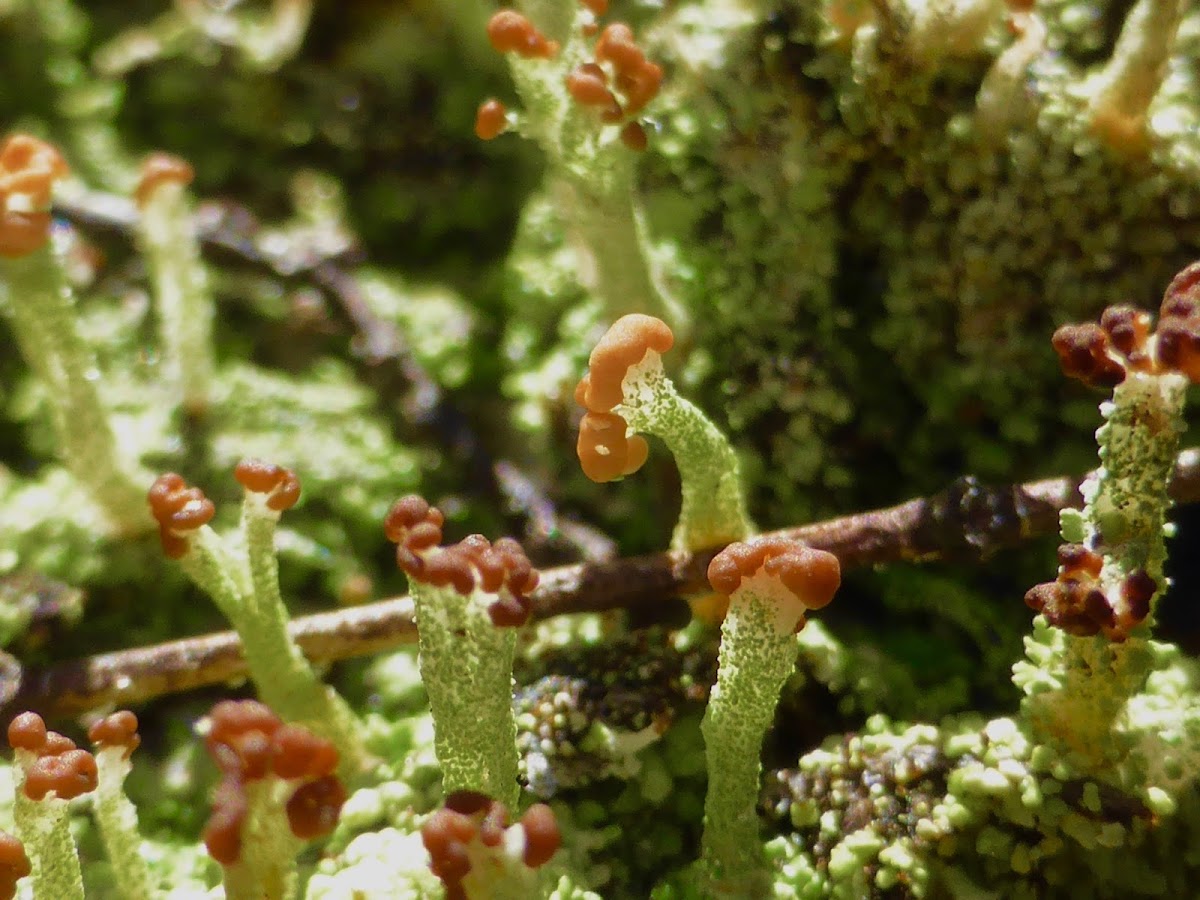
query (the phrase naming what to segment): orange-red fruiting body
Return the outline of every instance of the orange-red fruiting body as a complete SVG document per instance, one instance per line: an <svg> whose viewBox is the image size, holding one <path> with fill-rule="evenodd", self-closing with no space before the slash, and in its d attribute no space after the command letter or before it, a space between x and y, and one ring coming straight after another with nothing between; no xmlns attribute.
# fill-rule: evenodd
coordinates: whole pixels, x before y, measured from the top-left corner
<svg viewBox="0 0 1200 900"><path fill-rule="evenodd" d="M173 183L186 186L194 180L194 169L186 160L168 153L156 152L145 159L141 167L139 180L134 193L135 201L139 207L143 206L157 187L162 184Z"/></svg>
<svg viewBox="0 0 1200 900"><path fill-rule="evenodd" d="M94 757L90 752L80 749L72 749L58 755L42 755L26 769L23 791L29 799L39 801L52 791L61 799L69 800L94 790L97 786L98 772Z"/></svg>
<svg viewBox="0 0 1200 900"><path fill-rule="evenodd" d="M16 258L27 255L41 248L47 241L51 225L51 217L49 213L41 212L0 212L0 258Z"/></svg>
<svg viewBox="0 0 1200 900"><path fill-rule="evenodd" d="M211 857L222 866L234 865L241 856L241 828L249 809L241 782L227 775L218 785L213 795L212 812L203 832L203 841Z"/></svg>
<svg viewBox="0 0 1200 900"><path fill-rule="evenodd" d="M127 709L115 712L93 724L88 731L89 740L99 749L106 747L123 747L125 759L140 745L141 739L137 732L138 722L136 715Z"/></svg>
<svg viewBox="0 0 1200 900"><path fill-rule="evenodd" d="M648 144L648 140L646 132L643 126L639 123L635 121L626 124L620 131L620 138L623 144L629 149L638 152L646 151Z"/></svg>
<svg viewBox="0 0 1200 900"><path fill-rule="evenodd" d="M46 745L48 733L44 721L41 716L34 712L28 711L16 716L10 723L7 730L7 735L10 746L15 750L19 749L37 753Z"/></svg>
<svg viewBox="0 0 1200 900"><path fill-rule="evenodd" d="M488 141L496 138L507 129L507 110L504 104L498 100L493 98L485 101L479 106L476 116L474 129L477 137L482 140Z"/></svg>
<svg viewBox="0 0 1200 900"><path fill-rule="evenodd" d="M504 53L512 52L525 58L553 58L557 53L559 48L557 43L549 40L523 15L513 9L505 9L499 11L492 16L487 25L487 31L490 43L497 52Z"/></svg>
<svg viewBox="0 0 1200 900"><path fill-rule="evenodd" d="M604 28L595 46L595 55L598 62L611 62L618 72L626 72L635 70L645 62L644 54L637 45L631 27L624 23L616 22Z"/></svg>
<svg viewBox="0 0 1200 900"><path fill-rule="evenodd" d="M674 335L664 321L648 315L635 313L624 316L615 322L601 338L589 357L589 371L576 393L576 399L591 412L608 412L623 401L622 383L629 368L641 362L648 352L665 353L674 345Z"/></svg>
<svg viewBox="0 0 1200 900"><path fill-rule="evenodd" d="M435 546L441 541L444 516L438 508L432 506L419 495L408 495L396 501L387 515L384 525L385 534L390 541L403 544L414 550L420 550Z"/></svg>
<svg viewBox="0 0 1200 900"><path fill-rule="evenodd" d="M537 587L539 577L519 543L510 538L501 538L493 544L481 535L471 535L455 545L439 547L443 517L440 511L415 494L397 500L385 520L384 529L388 538L397 544L397 565L414 581L438 587L451 587L459 594L468 595L478 587L487 593L498 594L497 598L488 608L493 623L500 627L518 626L528 620L533 607L527 595Z"/></svg>
<svg viewBox="0 0 1200 900"><path fill-rule="evenodd" d="M52 791L60 798L69 800L95 789L97 781L96 761L90 752L78 749L72 740L56 732L48 731L42 718L34 712L25 712L14 718L8 726L8 739L11 746L18 751L18 759L24 768L24 793L30 799L39 801Z"/></svg>
<svg viewBox="0 0 1200 900"><path fill-rule="evenodd" d="M0 831L0 900L11 900L16 894L16 881L31 874L32 870L31 864L20 840L7 832Z"/></svg>
<svg viewBox="0 0 1200 900"><path fill-rule="evenodd" d="M0 148L0 257L13 258L27 255L41 248L48 239L52 218L47 211L54 182L70 173L59 151L50 144L26 134L16 134L9 137ZM28 208L10 209L9 198L15 195L23 197Z"/></svg>
<svg viewBox="0 0 1200 900"><path fill-rule="evenodd" d="M248 492L269 494L266 504L269 509L279 512L291 508L298 501L301 491L301 485L293 470L257 459L244 459L235 466L235 478Z"/></svg>
<svg viewBox="0 0 1200 900"><path fill-rule="evenodd" d="M285 809L291 832L300 840L311 840L331 833L336 825L341 809L348 797L345 788L335 775L325 775L303 784L297 788L287 802Z"/></svg>
<svg viewBox="0 0 1200 900"><path fill-rule="evenodd" d="M615 413L599 413L587 412L580 423L576 450L584 474L594 482L603 483L622 478L639 470L648 458L649 449L645 440L637 435L628 435L628 424L623 417Z"/></svg>
<svg viewBox="0 0 1200 900"><path fill-rule="evenodd" d="M69 168L59 152L53 145L27 134L13 134L0 147L0 199L14 194L27 196L32 207L43 207L49 205L53 183L69 174Z"/></svg>
<svg viewBox="0 0 1200 900"><path fill-rule="evenodd" d="M273 734L273 773L285 779L324 777L333 773L337 767L339 756L335 746L330 741L311 732L299 725L285 724L278 728Z"/></svg>
<svg viewBox="0 0 1200 900"><path fill-rule="evenodd" d="M266 705L253 700L218 702L209 715L210 729L205 742L223 777L213 797L213 810L203 836L210 855L222 865L232 865L239 860L242 846L241 829L248 812L247 783L275 777L288 782L300 781L283 809L293 833L304 841L331 832L347 795L335 772L340 758L334 744L298 725L283 723Z"/></svg>
<svg viewBox="0 0 1200 900"><path fill-rule="evenodd" d="M550 861L561 845L561 833L553 812L547 804L537 803L528 808L520 821L526 837L524 856L524 864L531 868L538 868Z"/></svg>
<svg viewBox="0 0 1200 900"><path fill-rule="evenodd" d="M809 609L820 609L831 601L840 584L840 567L837 559L833 554L782 538L759 538L744 542L738 542L731 544L714 557L708 568L708 578L713 590L726 595L732 595L744 579L752 577L761 570L770 576L776 578Z"/></svg>
<svg viewBox="0 0 1200 900"><path fill-rule="evenodd" d="M1097 386L1113 387L1125 379L1125 368L1108 354L1109 338L1100 326L1092 323L1078 325L1064 325L1057 329L1052 336L1052 345L1058 355L1064 374Z"/></svg>
<svg viewBox="0 0 1200 900"><path fill-rule="evenodd" d="M1120 601L1115 605L1102 588L1100 581L1103 560L1100 554L1082 544L1062 544L1058 550L1059 569L1056 580L1036 585L1027 592L1024 599L1027 606L1043 615L1049 624L1075 636L1088 637L1103 633L1110 641L1121 642L1126 640L1133 629L1149 615L1151 601L1158 587L1154 578L1140 568L1124 578L1120 586Z"/></svg>
<svg viewBox="0 0 1200 900"><path fill-rule="evenodd" d="M160 527L160 539L165 553L172 558L180 558L187 552L189 545L185 534L203 527L215 516L215 507L199 488L188 487L182 477L175 473L167 473L157 478L148 493L148 501L153 515Z"/></svg>
<svg viewBox="0 0 1200 900"><path fill-rule="evenodd" d="M607 107L613 105L616 101L608 86L607 76L603 69L595 63L583 63L566 76L566 86L569 94L576 102L586 106L602 106Z"/></svg>
<svg viewBox="0 0 1200 900"><path fill-rule="evenodd" d="M502 847L509 820L508 810L502 803L476 791L457 791L446 797L443 808L436 811L422 827L422 841L430 857L430 869L445 885L447 897L466 897L461 883L471 870L469 846L476 843L492 851ZM544 804L534 804L522 817L518 826L524 833L524 848L522 861L528 868L535 869L545 865L556 853L561 843L561 836L552 810Z"/></svg>

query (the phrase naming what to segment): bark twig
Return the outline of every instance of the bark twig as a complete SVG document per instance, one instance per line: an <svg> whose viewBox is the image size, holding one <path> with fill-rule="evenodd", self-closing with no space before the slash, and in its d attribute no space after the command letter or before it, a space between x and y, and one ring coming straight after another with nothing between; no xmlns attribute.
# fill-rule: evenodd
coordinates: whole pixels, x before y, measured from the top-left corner
<svg viewBox="0 0 1200 900"><path fill-rule="evenodd" d="M988 488L963 478L943 492L890 507L775 532L836 553L844 569L903 560L915 561L984 556L994 551L1055 530L1059 511L1078 502L1081 478L1063 477L998 488ZM140 704L158 696L243 679L247 673L236 634L225 632L104 654L23 672L15 686L16 670L8 673L0 666L0 681L8 680L6 714L31 708L51 717L77 715L93 709ZM697 553L660 553L597 563L567 565L546 570L533 599L537 619L565 614L629 608L662 602L671 596L706 590L706 567L719 548ZM291 629L302 649L314 662L324 663L381 652L417 640L412 603L406 596L367 605L294 619ZM1200 449L1191 449L1180 455L1170 491L1177 502L1200 501Z"/></svg>

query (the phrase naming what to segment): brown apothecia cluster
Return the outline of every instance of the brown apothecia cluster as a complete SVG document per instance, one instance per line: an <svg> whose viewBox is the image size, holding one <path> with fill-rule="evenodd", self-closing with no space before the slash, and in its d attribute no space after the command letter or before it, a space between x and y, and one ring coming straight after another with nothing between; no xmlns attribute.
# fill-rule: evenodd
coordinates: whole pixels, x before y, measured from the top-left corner
<svg viewBox="0 0 1200 900"><path fill-rule="evenodd" d="M42 247L48 239L51 221L49 210L53 183L69 174L68 166L57 149L48 143L26 134L13 134L0 147L0 257L14 258L27 255ZM13 198L21 198L17 204Z"/></svg>
<svg viewBox="0 0 1200 900"><path fill-rule="evenodd" d="M663 80L663 69L647 58L635 39L632 29L625 23L611 23L601 31L594 21L585 26L585 36L600 33L593 47L592 59L577 66L565 76L567 92L577 105L596 111L601 123L622 126L618 136L627 148L637 151L645 150L648 142L646 130L637 117L658 94ZM558 55L559 45L546 37L526 17L511 8L494 13L487 26L489 42L499 53L515 53L525 58L550 59ZM480 106L476 115L475 132L482 140L491 140L503 132L507 124L507 109L498 99L490 98ZM607 0L585 0L583 5L597 18L607 13Z"/></svg>
<svg viewBox="0 0 1200 900"><path fill-rule="evenodd" d="M113 713L94 723L88 730L88 737L97 752L109 748L121 748L126 759L140 746L141 739L138 733L138 721L135 714L128 710L122 710Z"/></svg>
<svg viewBox="0 0 1200 900"><path fill-rule="evenodd" d="M435 812L422 827L422 841L431 858L431 870L445 885L447 900L465 900L467 895L461 883L471 870L471 856L502 852L505 834L509 826L509 812L503 804L481 793L473 791L458 791L446 796L443 808ZM523 814L517 826L522 830L524 843L522 863L530 869L540 868L552 858L561 844L561 836L552 810L544 804L534 804Z"/></svg>
<svg viewBox="0 0 1200 900"><path fill-rule="evenodd" d="M334 744L298 725L285 724L264 704L251 700L217 702L209 716L210 728L205 740L209 752L223 776L213 796L213 812L204 831L204 842L211 856L222 865L233 865L241 857L243 825L248 813L247 784L271 778L300 782L293 790L284 807L290 831L298 838L306 841L332 832L348 793L335 773L340 758Z"/></svg>
<svg viewBox="0 0 1200 900"><path fill-rule="evenodd" d="M72 740L54 731L48 731L42 718L34 712L25 712L15 717L8 727L8 740L24 773L22 791L29 800L42 801L52 792L60 799L69 800L95 790L98 777L96 761L90 752L78 748Z"/></svg>
<svg viewBox="0 0 1200 900"><path fill-rule="evenodd" d="M158 523L161 543L165 554L170 558L177 559L185 555L189 548L188 540L189 534L210 522L215 514L215 507L200 488L189 487L181 476L175 473L166 473L158 477L148 493L148 501L153 515Z"/></svg>
<svg viewBox="0 0 1200 900"><path fill-rule="evenodd" d="M620 134L622 142L631 149L641 151L648 145L645 130L635 117L657 96L662 84L663 70L659 65L648 60L636 41L632 30L627 24L610 23L601 32L595 44L593 61L580 65L567 76L567 90L578 104L597 109L602 121L609 124L624 123Z"/></svg>
<svg viewBox="0 0 1200 900"><path fill-rule="evenodd" d="M0 900L12 900L16 895L18 880L31 874L32 868L30 861L20 840L7 832L0 831Z"/></svg>
<svg viewBox="0 0 1200 900"><path fill-rule="evenodd" d="M257 459L244 459L237 464L234 472L235 478L248 492L268 495L265 503L269 509L279 512L289 509L298 501L301 493L301 486L298 478L293 470Z"/></svg>
<svg viewBox="0 0 1200 900"><path fill-rule="evenodd" d="M478 588L497 597L488 607L490 619L497 627L516 627L526 623L532 610L529 594L537 587L539 577L519 543L511 538L501 538L493 543L480 534L471 535L454 545L440 547L444 518L442 512L417 495L409 495L395 502L385 520L384 531L389 540L397 544L396 563L411 579L437 587L451 586L458 594L466 595Z"/></svg>
<svg viewBox="0 0 1200 900"><path fill-rule="evenodd" d="M1124 642L1135 627L1147 618L1157 585L1153 577L1143 570L1138 570L1125 577L1119 587L1117 602L1113 602L1102 588L1100 578L1103 560L1100 554L1077 542L1060 545L1058 552L1059 569L1055 581L1038 584L1027 592L1024 599L1027 606L1042 614L1050 625L1075 636L1090 637L1101 633L1114 642Z"/></svg>
<svg viewBox="0 0 1200 900"><path fill-rule="evenodd" d="M743 581L761 574L778 582L795 601L796 632L804 628L806 611L823 608L831 602L840 585L840 565L835 555L785 538L762 537L743 542L732 543L714 557L706 573L714 592L730 597L739 589Z"/></svg>
<svg viewBox="0 0 1200 900"><path fill-rule="evenodd" d="M627 434L628 423L621 415L611 411L624 400L622 383L629 368L641 362L648 352L665 353L674 345L674 337L668 325L657 318L642 314L629 314L616 321L602 337L590 355L589 369L577 386L574 399L587 410L581 421L576 450L584 474L594 482L607 482L629 475L641 468L648 455L648 446L641 436Z"/></svg>
<svg viewBox="0 0 1200 900"><path fill-rule="evenodd" d="M1052 342L1065 374L1096 387L1110 388L1122 383L1130 373L1164 374L1177 371L1193 383L1200 383L1200 263L1193 263L1178 274L1167 288L1159 312L1157 328L1151 332L1152 319L1148 312L1126 305L1111 306L1104 311L1098 323L1064 325L1054 332Z"/></svg>
<svg viewBox="0 0 1200 900"><path fill-rule="evenodd" d="M526 59L550 59L557 55L560 48L557 42L547 39L527 17L512 9L504 9L495 13L490 19L487 25L487 32L490 44L499 53L514 53Z"/></svg>

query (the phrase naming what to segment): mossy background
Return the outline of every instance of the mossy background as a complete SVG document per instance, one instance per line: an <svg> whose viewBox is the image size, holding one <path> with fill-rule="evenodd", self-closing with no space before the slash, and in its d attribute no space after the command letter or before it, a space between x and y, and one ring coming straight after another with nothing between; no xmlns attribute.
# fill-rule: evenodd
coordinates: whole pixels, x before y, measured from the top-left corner
<svg viewBox="0 0 1200 900"><path fill-rule="evenodd" d="M678 502L673 467L661 451L640 475L612 487L586 483L575 467L572 387L606 313L579 280L580 255L539 151L513 134L484 145L471 133L475 107L487 96L514 97L504 61L488 47L482 27L493 7L480 1L317 3L300 51L271 72L254 68L233 48L179 29L169 3L0 0L0 128L38 132L61 145L80 181L95 190L128 194L141 157L165 149L195 166L194 195L228 212L245 210L301 248L312 233L340 236L354 249L342 264L443 394L432 416L392 361L372 366L345 316L305 273L292 278L215 252L207 257L217 298L217 380L207 415L188 419L162 395L145 271L127 236L83 228L79 252L80 325L97 353L105 401L150 470L180 470L218 503L220 524L232 525L238 492L229 470L247 454L294 467L306 488L302 505L286 517L280 543L285 595L296 613L403 592L379 524L394 497L418 489L443 504L456 536L475 530L529 537L536 562L579 558L562 534L527 534L528 519L499 493L489 464L504 459L532 476L565 517L597 527L625 554L666 547ZM654 259L691 319L689 336L669 363L680 387L725 428L744 461L753 518L767 528L880 506L936 491L965 472L1001 484L1093 467L1097 397L1061 377L1048 342L1054 327L1124 301L1152 307L1173 272L1200 255L1200 13L1189 7L1151 117L1157 136L1147 154L1128 156L1088 130L1086 81L1110 58L1131 2L1040 2L1048 46L1027 74L1032 113L989 144L974 118L979 84L1010 40L1000 8L967 47L927 46L854 53L832 23L856 3L613 3L613 16L632 21L668 74L639 173ZM1052 538L986 559L853 573L823 623L878 671L858 683L815 677L787 695L766 762L782 768L829 736L858 730L872 713L921 722L952 713L995 714L1016 702L1008 672L1030 623L1021 594L1052 571ZM81 498L58 465L46 405L0 320L0 564L10 652L30 664L199 633L223 625L148 537L109 540L73 511ZM699 774L681 763L684 730L648 753L680 779L678 822L652 855L612 846L614 896L644 896L664 858L683 863L694 851ZM204 704L168 698L145 710L146 761L186 753L182 727ZM611 780L578 788L581 818L618 797L603 819L608 829L643 812L646 792ZM35 586L44 597L84 597L75 616L31 619ZM149 828L198 829L194 809L148 813ZM1194 623L1169 600L1162 617L1170 636L1193 644ZM362 663L330 673L364 704ZM158 35L160 50L137 64L128 55L143 34ZM1176 601L1194 582L1176 562ZM601 678L577 661L567 667L585 681ZM526 684L547 675L532 663ZM685 723L696 709L677 699Z"/></svg>

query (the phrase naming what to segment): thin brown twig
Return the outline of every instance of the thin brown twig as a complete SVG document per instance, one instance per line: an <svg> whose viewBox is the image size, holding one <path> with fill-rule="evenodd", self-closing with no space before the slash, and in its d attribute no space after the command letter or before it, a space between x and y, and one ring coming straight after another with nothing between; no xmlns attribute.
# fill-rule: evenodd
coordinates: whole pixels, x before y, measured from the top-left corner
<svg viewBox="0 0 1200 900"><path fill-rule="evenodd" d="M964 478L938 494L886 508L774 532L835 553L845 569L881 563L982 556L1030 537L1054 532L1060 510L1078 502L1081 478L1061 477L1000 488L987 488ZM17 684L16 672L0 667L0 682L9 681L5 713L31 708L53 718L78 715L91 710L140 704L159 696L245 679L247 672L237 636L230 631L105 654L23 671ZM716 549L696 553L668 552L621 559L610 562L567 565L546 570L533 597L536 618L643 606L707 588L705 572ZM373 654L415 641L417 633L411 600L403 596L358 607L296 618L289 628L306 655L317 664ZM1181 453L1171 485L1171 496L1178 502L1200 501L1200 448Z"/></svg>

